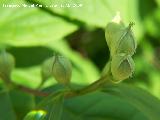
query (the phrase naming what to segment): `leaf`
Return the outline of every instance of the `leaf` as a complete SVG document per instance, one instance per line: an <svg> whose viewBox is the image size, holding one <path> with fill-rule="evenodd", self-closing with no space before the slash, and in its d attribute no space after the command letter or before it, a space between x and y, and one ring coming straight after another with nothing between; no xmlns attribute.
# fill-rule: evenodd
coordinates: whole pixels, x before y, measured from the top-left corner
<svg viewBox="0 0 160 120"><path fill-rule="evenodd" d="M31 88L35 88L39 86L37 85L39 85L41 81L40 72L40 67L38 66L34 67L24 68L18 68L14 70L13 69L12 78L13 82L15 82L15 83L30 87Z"/></svg>
<svg viewBox="0 0 160 120"><path fill-rule="evenodd" d="M34 1L40 3L42 3L44 7L45 7L54 13L64 16L72 20L77 20L88 24L89 25L95 26L98 27L105 28L107 23L111 20L114 15L115 17L116 12L118 11L121 13L122 17L126 23L130 23L128 22L133 21L136 23L135 29L136 35L138 38L142 36L143 35L143 31L138 11L137 9L138 5L138 0L119 0L121 1L113 0L70 0L53 0L55 1L47 0L31 0L29 1ZM57 5L57 7L49 7L53 5ZM81 3L82 7L78 7ZM67 6L69 5L70 7Z"/></svg>
<svg viewBox="0 0 160 120"><path fill-rule="evenodd" d="M31 110L35 107L34 97L31 95L18 90L14 90L16 89L12 90L11 90L9 94L13 105L13 107L15 111L15 112L17 115L18 120L22 120L22 119L27 112Z"/></svg>
<svg viewBox="0 0 160 120"><path fill-rule="evenodd" d="M64 100L63 112L62 116L62 120L151 120L147 118L142 111L138 110L134 105L130 104L124 99L122 99L116 96L110 95L108 93L100 92L95 92L81 96L78 96L73 98L69 98ZM47 101L45 100L42 105L43 105L44 107L45 103L49 105L49 100L52 104L54 102L52 102L56 96L52 96L54 95L51 96L47 98L46 97ZM60 87L56 86L58 87L55 86L53 90L52 88L52 91L57 91L55 90Z"/></svg>
<svg viewBox="0 0 160 120"><path fill-rule="evenodd" d="M150 35L153 37L158 39L160 37L159 32L160 28L159 30L160 24L160 8L158 8L149 15L145 18L144 25L146 30L149 34Z"/></svg>
<svg viewBox="0 0 160 120"><path fill-rule="evenodd" d="M12 45L17 46L28 46L43 45L49 42L53 42L60 39L69 34L73 32L77 29L77 26L62 19L58 17L53 16L43 11L42 11L36 7L33 8L29 7L32 4L28 4L25 0L18 1L20 0L1 0L0 2L0 6L7 5L20 5L20 7L9 8L7 7L0 7L1 14L0 17L0 36L1 40L0 43ZM24 3L28 7L23 7Z"/></svg>
<svg viewBox="0 0 160 120"><path fill-rule="evenodd" d="M63 110L63 109L64 93L60 91L55 93L54 93L44 99L37 105L37 109L45 109L43 110L47 111L47 115L46 115L45 119L50 120L61 120L61 118Z"/></svg>
<svg viewBox="0 0 160 120"><path fill-rule="evenodd" d="M150 120L158 120L160 117L160 100L159 100L155 97L151 95L145 91L141 89L132 87L132 86L127 85L123 84L119 84L117 85L105 86L107 87L103 89L103 92L105 92L112 95L116 95L115 96L120 98L126 101L137 108L139 110Z"/></svg>
<svg viewBox="0 0 160 120"><path fill-rule="evenodd" d="M0 119L3 120L16 120L16 116L12 106L12 104L10 100L10 98L7 91L3 90L0 90Z"/></svg>
<svg viewBox="0 0 160 120"><path fill-rule="evenodd" d="M156 2L160 0L150 1L152 0L142 0L137 2L139 2L138 6L139 8L139 16L143 19L145 19L148 15L153 14L153 13L157 8L158 6Z"/></svg>
<svg viewBox="0 0 160 120"><path fill-rule="evenodd" d="M63 109L64 93L60 91L55 93L54 93L49 96L48 96L41 101L37 106L36 109L38 110L34 110L30 112L25 116L25 120L61 120L61 118L63 110ZM43 111L43 115L42 113Z"/></svg>
<svg viewBox="0 0 160 120"><path fill-rule="evenodd" d="M116 97L102 92L96 92L82 96L77 97L68 99L65 102L64 107L62 120L148 120L143 114L143 113L138 110L133 106L127 103L123 100Z"/></svg>
<svg viewBox="0 0 160 120"><path fill-rule="evenodd" d="M49 103L48 115L47 113L46 119L49 120L61 120L62 113L63 109L63 104L64 96L61 95L56 98L55 99L50 105Z"/></svg>

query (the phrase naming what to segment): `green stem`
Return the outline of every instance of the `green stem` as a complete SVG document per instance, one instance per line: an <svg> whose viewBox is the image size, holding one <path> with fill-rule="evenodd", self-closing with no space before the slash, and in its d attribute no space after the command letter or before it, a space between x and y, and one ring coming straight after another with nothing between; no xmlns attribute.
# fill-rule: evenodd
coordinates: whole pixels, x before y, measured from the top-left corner
<svg viewBox="0 0 160 120"><path fill-rule="evenodd" d="M73 89L69 87L69 89L70 90L66 91L65 96L65 98L76 97L74 96L79 96L93 92L100 89L103 85L110 84L108 85L112 84L110 74L110 66L109 64L105 67L108 68L105 72L105 76L104 73L101 78L87 86L83 88L77 90L73 90ZM24 86L15 84L14 82L11 82L12 86L14 86L19 89L25 92L38 96L42 96L42 97L51 95L51 93L48 93L34 89L29 88ZM11 79L10 81L12 81Z"/></svg>
<svg viewBox="0 0 160 120"><path fill-rule="evenodd" d="M78 96L93 92L100 89L103 85L109 84L113 84L112 83L110 80L110 79L109 75L105 75L107 76L104 76L98 80L87 86L81 89L73 91L68 92L66 95L67 98L70 97Z"/></svg>
<svg viewBox="0 0 160 120"><path fill-rule="evenodd" d="M100 89L105 83L105 85L108 84L112 84L112 81L111 83L109 75L107 75L103 77L89 85L83 88L76 90L74 90L72 89L66 92L65 97L68 98L72 97L79 96L93 92ZM12 82L12 85L17 86L15 87L25 92L38 96L42 96L43 97L48 96L52 93L49 93L33 89L20 85L18 85Z"/></svg>

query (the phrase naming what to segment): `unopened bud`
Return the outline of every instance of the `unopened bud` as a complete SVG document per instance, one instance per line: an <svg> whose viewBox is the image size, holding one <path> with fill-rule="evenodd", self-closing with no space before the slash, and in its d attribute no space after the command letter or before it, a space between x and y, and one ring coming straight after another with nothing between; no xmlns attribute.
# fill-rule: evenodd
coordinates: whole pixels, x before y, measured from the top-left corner
<svg viewBox="0 0 160 120"><path fill-rule="evenodd" d="M121 20L119 15L119 17L115 16L120 19L116 21L115 18L111 21L113 22L108 23L106 28L105 30L105 34L106 40L110 50L111 54L111 56L114 56L116 54L124 53L128 55L133 55L136 49L136 42L134 38L134 36L131 30L131 28L133 25L133 23L130 23L128 27L125 27L124 23Z"/></svg>
<svg viewBox="0 0 160 120"><path fill-rule="evenodd" d="M53 75L57 82L61 84L68 84L70 82L72 71L72 66L70 62L67 58L66 58L62 56L56 55L44 61L44 63L42 65L42 69L41 73L42 75L42 79L43 81L47 79Z"/></svg>
<svg viewBox="0 0 160 120"><path fill-rule="evenodd" d="M127 28L125 28L124 32L121 36L117 44L118 44L116 50L116 54L123 53L127 54L128 55L133 55L135 52L137 44L136 43L133 33L132 34L131 27L133 26L133 22L132 24L131 22Z"/></svg>
<svg viewBox="0 0 160 120"><path fill-rule="evenodd" d="M8 81L10 78L11 73L15 66L15 60L13 56L11 54L4 51L5 52L0 53L0 77L5 80Z"/></svg>
<svg viewBox="0 0 160 120"><path fill-rule="evenodd" d="M71 79L72 71L72 66L69 60L66 58L62 56L55 56L55 59L53 63L52 69L52 73L53 75L57 81L58 82L61 84L64 84L65 85L69 83Z"/></svg>
<svg viewBox="0 0 160 120"><path fill-rule="evenodd" d="M120 54L113 56L111 63L111 72L113 77L113 81L115 82L119 82L130 77L131 76L132 76L134 69L134 62L130 55Z"/></svg>
<svg viewBox="0 0 160 120"><path fill-rule="evenodd" d="M52 57L47 59L43 62L41 70L42 81L43 79L42 83L43 82L48 79L48 78L52 76L52 69L53 63L55 59L55 57Z"/></svg>

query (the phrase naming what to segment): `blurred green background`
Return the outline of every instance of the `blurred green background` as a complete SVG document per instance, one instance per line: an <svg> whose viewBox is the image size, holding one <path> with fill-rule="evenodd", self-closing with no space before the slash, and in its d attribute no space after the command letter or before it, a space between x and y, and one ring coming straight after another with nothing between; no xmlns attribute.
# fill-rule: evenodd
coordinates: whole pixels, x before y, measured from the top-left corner
<svg viewBox="0 0 160 120"><path fill-rule="evenodd" d="M40 76L41 65L44 60L52 56L55 51L67 57L72 62L73 68L72 82L81 85L86 85L98 79L102 70L109 58L109 51L106 43L104 30L108 22L115 16L117 11L119 11L124 22L127 26L131 22L135 22L135 26L133 28L134 35L138 44L136 53L134 57L136 68L135 72L131 78L124 81L132 85L139 86L145 89L155 96L160 98L160 0L0 0L0 50L5 49L4 48L14 56L16 60L16 67L12 73L12 80L17 83L32 88L36 88L41 82L41 74ZM56 83L53 77L44 83L44 88L51 86ZM21 5L21 7L13 7L15 8L3 7L8 4L17 5ZM43 7L36 7L32 8L28 6L34 5L43 5ZM56 5L59 7L48 7L51 5ZM24 3L27 7L23 7ZM67 7L69 3L70 7Z"/></svg>

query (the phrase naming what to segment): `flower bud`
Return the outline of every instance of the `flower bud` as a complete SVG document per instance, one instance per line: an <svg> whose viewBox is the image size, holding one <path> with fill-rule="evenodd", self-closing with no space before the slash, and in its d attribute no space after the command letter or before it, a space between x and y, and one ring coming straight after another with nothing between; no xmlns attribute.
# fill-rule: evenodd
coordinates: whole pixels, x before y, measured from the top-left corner
<svg viewBox="0 0 160 120"><path fill-rule="evenodd" d="M65 85L69 83L71 78L72 70L72 66L69 60L66 58L62 56L57 56L56 54L53 64L52 69L52 73L55 78L57 81L58 82L61 84L64 84Z"/></svg>
<svg viewBox="0 0 160 120"><path fill-rule="evenodd" d="M15 66L15 60L13 56L11 54L4 51L5 52L0 53L0 77L5 80L8 81L9 81L11 73Z"/></svg>
<svg viewBox="0 0 160 120"><path fill-rule="evenodd" d="M116 54L123 53L127 54L128 55L133 55L135 53L136 47L137 45L133 34L131 30L131 28L133 24L134 23L130 23L128 27L126 28L125 28L124 32L121 36L118 42L118 44L116 50Z"/></svg>
<svg viewBox="0 0 160 120"><path fill-rule="evenodd" d="M43 79L42 83L43 82L48 79L48 78L52 76L52 69L53 63L55 59L55 57L52 57L47 59L43 62L41 70L42 81Z"/></svg>
<svg viewBox="0 0 160 120"><path fill-rule="evenodd" d="M118 41L120 38L120 37L124 32L124 28L125 28L123 23L121 22L117 23L113 22L109 22L111 23L108 23L106 28L105 31L105 35L107 43L111 53L111 57L112 56L115 54L117 46Z"/></svg>
<svg viewBox="0 0 160 120"><path fill-rule="evenodd" d="M136 49L136 42L134 38L133 34L131 30L131 28L133 25L133 23L130 23L128 27L125 27L123 23L120 18L120 17L117 16L111 21L113 22L108 23L108 24L105 30L105 34L106 40L110 50L111 54L111 56L114 56L115 54L124 53L128 55L133 55ZM116 19L115 18L118 18L118 20Z"/></svg>
<svg viewBox="0 0 160 120"><path fill-rule="evenodd" d="M115 82L119 82L123 80L128 78L128 77L132 76L132 74L134 70L134 62L130 55L123 54L119 54L114 56L113 57L111 63L111 72L113 77L113 81Z"/></svg>

